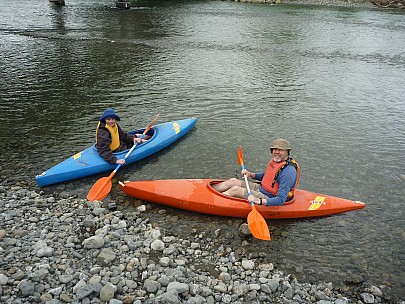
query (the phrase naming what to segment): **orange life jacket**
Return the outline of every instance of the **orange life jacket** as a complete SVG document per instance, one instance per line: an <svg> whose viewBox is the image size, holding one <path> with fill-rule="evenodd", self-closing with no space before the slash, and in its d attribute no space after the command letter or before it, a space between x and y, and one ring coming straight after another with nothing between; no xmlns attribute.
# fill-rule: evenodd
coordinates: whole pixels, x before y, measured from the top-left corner
<svg viewBox="0 0 405 304"><path fill-rule="evenodd" d="M299 166L297 162L291 158L286 161L276 162L272 159L268 164L263 178L261 182L262 188L275 196L277 196L278 191L279 187L279 183L277 179L280 173L286 166L291 165L297 170L297 177L295 185L290 190L288 193L287 200L291 200L294 196L294 192L299 182L300 176L300 170Z"/></svg>

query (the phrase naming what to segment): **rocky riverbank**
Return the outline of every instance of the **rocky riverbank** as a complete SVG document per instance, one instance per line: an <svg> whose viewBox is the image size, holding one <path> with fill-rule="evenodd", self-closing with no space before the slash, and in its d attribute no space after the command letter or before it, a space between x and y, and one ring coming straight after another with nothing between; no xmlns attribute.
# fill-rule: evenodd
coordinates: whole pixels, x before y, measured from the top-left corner
<svg viewBox="0 0 405 304"><path fill-rule="evenodd" d="M365 0L235 0L235 2L254 3L282 4L310 5L330 6L343 7L348 7L371 8L382 8L401 9L405 9L405 0L371 0L373 1Z"/></svg>
<svg viewBox="0 0 405 304"><path fill-rule="evenodd" d="M128 213L118 210L115 202L90 204L87 200L76 198L65 190L56 195L31 190L24 186L3 184L0 188L0 303L9 303L175 303L317 303L321 304L370 303L394 303L384 297L382 290L377 286L371 286L362 282L361 277L352 276L339 288L328 282L320 282L316 284L301 283L293 276L285 273L264 258L265 254L251 254L248 249L252 239L245 224L240 227L240 234L247 237L242 244L247 250L224 245L219 228L213 236L197 231L190 231L189 238L183 239L173 235L150 221L146 214L146 206L140 202Z"/></svg>

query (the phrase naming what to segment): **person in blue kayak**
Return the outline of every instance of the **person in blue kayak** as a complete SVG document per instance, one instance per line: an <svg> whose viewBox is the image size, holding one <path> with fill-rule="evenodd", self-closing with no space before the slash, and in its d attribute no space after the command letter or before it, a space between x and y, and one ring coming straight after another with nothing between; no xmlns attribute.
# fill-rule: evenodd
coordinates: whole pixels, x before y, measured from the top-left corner
<svg viewBox="0 0 405 304"><path fill-rule="evenodd" d="M268 164L265 172L250 172L246 169L242 170L242 175L246 174L246 176L261 182L249 182L251 192L251 196L248 197L245 181L236 178L232 178L213 186L214 190L221 192L225 195L240 198L244 198L259 205L275 206L279 206L293 199L295 190L298 184L300 176L300 169L296 161L290 157L291 147L287 140L280 138L274 140L270 148L272 154L272 158Z"/></svg>
<svg viewBox="0 0 405 304"><path fill-rule="evenodd" d="M100 118L98 125L96 129L96 148L99 154L104 160L110 164L125 164L125 159L118 159L114 156L113 152L120 152L126 150L130 148L136 143L140 143L145 141L151 137L147 135L140 139L141 134L131 134L122 130L117 121L120 121L120 118L112 108L107 108L104 112Z"/></svg>

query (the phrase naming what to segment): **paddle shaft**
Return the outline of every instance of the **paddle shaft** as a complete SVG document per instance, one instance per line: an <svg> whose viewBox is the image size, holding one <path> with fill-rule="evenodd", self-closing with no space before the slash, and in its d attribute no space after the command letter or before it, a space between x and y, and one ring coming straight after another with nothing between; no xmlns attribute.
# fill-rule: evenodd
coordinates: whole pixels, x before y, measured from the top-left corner
<svg viewBox="0 0 405 304"><path fill-rule="evenodd" d="M248 225L254 237L264 240L271 240L270 233L267 223L261 214L257 211L253 200L248 202L251 204L252 211L248 215ZM238 152L238 161L241 166L242 171L245 169L244 164L243 156L242 147L239 147ZM243 174L246 186L248 197L251 196L250 186L249 185L246 174Z"/></svg>
<svg viewBox="0 0 405 304"><path fill-rule="evenodd" d="M98 197L103 190L112 179L116 173L123 164L118 164L116 167L108 177L103 184L95 194L95 197ZM127 158L132 152L139 144L140 143L136 142L124 157L124 160L128 159ZM141 141L145 134L145 132L140 136Z"/></svg>
<svg viewBox="0 0 405 304"><path fill-rule="evenodd" d="M242 175L244 176L244 178L247 190L248 196L248 198L251 194L250 188L246 174ZM245 169L244 166L243 162L241 165L242 172ZM249 201L252 206L254 205L254 202L253 201Z"/></svg>
<svg viewBox="0 0 405 304"><path fill-rule="evenodd" d="M143 138L146 134L151 128L156 121L160 114L161 113L157 114L155 118L151 124L145 129L140 138L140 142L141 142ZM127 153L124 158L125 161L127 158L132 152L139 144L137 141ZM123 164L119 164L115 169L110 175L109 178L112 179L112 178L118 170Z"/></svg>
<svg viewBox="0 0 405 304"><path fill-rule="evenodd" d="M127 153L124 157L124 159L125 161L132 152L139 144L137 141ZM118 170L123 164L119 164L115 169L110 175L114 176L115 174ZM143 137L145 136L145 132L149 131L150 130L145 130L140 137L140 141L142 141Z"/></svg>

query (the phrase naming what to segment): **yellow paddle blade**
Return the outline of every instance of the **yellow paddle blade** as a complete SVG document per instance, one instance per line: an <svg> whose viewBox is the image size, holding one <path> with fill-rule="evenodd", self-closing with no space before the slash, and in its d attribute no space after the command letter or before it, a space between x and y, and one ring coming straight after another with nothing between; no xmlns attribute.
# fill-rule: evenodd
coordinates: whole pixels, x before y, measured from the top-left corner
<svg viewBox="0 0 405 304"><path fill-rule="evenodd" d="M251 232L254 237L263 240L271 240L270 234L267 223L266 222L262 215L257 211L254 205L252 205L252 211L248 214L248 218L247 219L249 228Z"/></svg>
<svg viewBox="0 0 405 304"><path fill-rule="evenodd" d="M87 196L87 200L91 202L96 201L94 200L102 201L109 193L111 191L112 185L111 178L113 178L109 176L107 177L103 177L98 180L93 186L89 192Z"/></svg>

